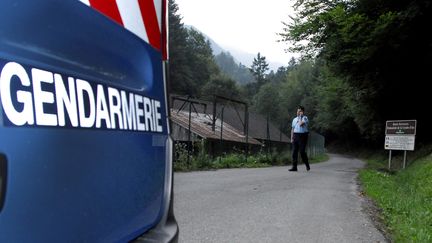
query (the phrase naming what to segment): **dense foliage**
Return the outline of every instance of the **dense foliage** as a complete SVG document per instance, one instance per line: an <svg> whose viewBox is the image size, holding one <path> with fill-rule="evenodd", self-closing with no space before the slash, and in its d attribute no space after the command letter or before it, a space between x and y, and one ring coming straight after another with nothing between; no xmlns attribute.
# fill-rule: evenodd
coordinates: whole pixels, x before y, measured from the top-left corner
<svg viewBox="0 0 432 243"><path fill-rule="evenodd" d="M292 46L291 50L301 52L303 57L297 60L293 59L284 67L269 72L265 57L258 53L252 66L248 67L236 63L229 53L221 53L216 57L212 54L209 42L198 31L185 29L177 12L178 8L174 1L170 1L170 73L172 92L200 97L211 97L213 93L241 97L249 103L252 110L269 117L276 126L283 127L284 132L290 132L289 124L299 103L306 107L306 114L310 117L312 129L325 134L327 139L355 143L362 143L383 147L385 120L416 119L418 123L416 144L425 141L432 135L432 119L428 112L429 68L432 64L432 40L427 37L430 24L432 20L432 5L430 1L422 0L374 0L297 0L296 5L296 12L286 24L286 28L282 30L281 39Z"/></svg>
<svg viewBox="0 0 432 243"><path fill-rule="evenodd" d="M431 120L423 108L428 93L429 73L428 68L432 63L432 40L426 37L432 19L431 2L424 0L404 0L400 1L384 0L375 1L365 0L348 1L342 0L331 1L317 0L297 0L296 5L297 13L282 34L283 40L294 44L292 50L303 52L304 57L322 60L321 85L316 97L322 97L327 103L317 103L318 121L326 121L325 117L330 115L335 117L343 111L344 118L334 122L333 127L337 127L345 121L352 123L352 130L358 129L363 138L374 141L381 140L385 120L396 119L418 119L418 136L422 139L429 138L432 129L428 125ZM328 112L329 108L334 110L331 114L322 114L321 107ZM329 124L318 125L325 130ZM335 99L336 93L339 98L339 103Z"/></svg>

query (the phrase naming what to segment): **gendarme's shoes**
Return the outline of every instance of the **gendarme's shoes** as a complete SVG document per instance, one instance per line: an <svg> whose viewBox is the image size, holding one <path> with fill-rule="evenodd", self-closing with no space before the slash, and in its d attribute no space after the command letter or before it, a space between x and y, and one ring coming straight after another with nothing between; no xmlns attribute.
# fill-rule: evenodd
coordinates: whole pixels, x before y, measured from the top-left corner
<svg viewBox="0 0 432 243"><path fill-rule="evenodd" d="M310 170L310 166L309 166L306 168L308 172Z"/></svg>
<svg viewBox="0 0 432 243"><path fill-rule="evenodd" d="M297 168L292 168L287 171L297 171Z"/></svg>

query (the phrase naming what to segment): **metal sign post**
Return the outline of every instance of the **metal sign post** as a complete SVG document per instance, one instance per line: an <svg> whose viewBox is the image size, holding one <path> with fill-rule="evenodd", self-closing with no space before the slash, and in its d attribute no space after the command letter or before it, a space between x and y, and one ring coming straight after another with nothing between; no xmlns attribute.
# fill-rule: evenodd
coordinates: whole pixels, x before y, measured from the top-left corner
<svg viewBox="0 0 432 243"><path fill-rule="evenodd" d="M391 164L392 154L392 150L389 150L389 158L388 165L388 169L391 170Z"/></svg>

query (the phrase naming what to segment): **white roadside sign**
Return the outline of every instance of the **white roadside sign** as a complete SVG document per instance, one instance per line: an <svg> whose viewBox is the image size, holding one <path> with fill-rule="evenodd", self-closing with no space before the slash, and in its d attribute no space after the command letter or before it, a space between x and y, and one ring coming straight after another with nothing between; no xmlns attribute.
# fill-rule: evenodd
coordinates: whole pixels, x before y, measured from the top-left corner
<svg viewBox="0 0 432 243"><path fill-rule="evenodd" d="M387 135L385 139L385 149L390 150L401 150L414 151L415 140L415 136L405 135Z"/></svg>
<svg viewBox="0 0 432 243"><path fill-rule="evenodd" d="M406 159L407 151L414 151L417 120L392 120L386 121L386 125L385 134L386 132L385 141L385 149L389 151L389 164L388 168L391 169L392 150L403 150L404 152L403 168L407 167L406 166Z"/></svg>

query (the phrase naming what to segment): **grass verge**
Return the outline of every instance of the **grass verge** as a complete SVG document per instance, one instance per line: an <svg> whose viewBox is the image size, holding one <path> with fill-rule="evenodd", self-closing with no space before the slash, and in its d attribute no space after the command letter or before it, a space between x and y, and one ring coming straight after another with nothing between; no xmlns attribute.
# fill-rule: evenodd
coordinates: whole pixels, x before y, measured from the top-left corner
<svg viewBox="0 0 432 243"><path fill-rule="evenodd" d="M373 199L382 210L382 215L394 242L432 242L432 156L430 155L417 160L413 163L407 169L396 172L389 171L385 169L387 161L380 156L368 160L368 168L360 171L360 179L366 194Z"/></svg>

